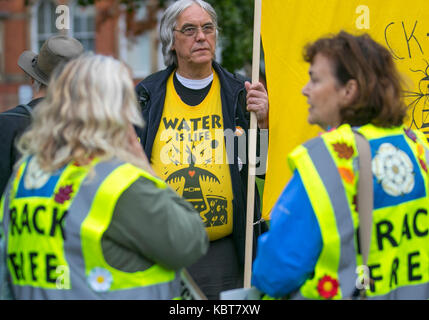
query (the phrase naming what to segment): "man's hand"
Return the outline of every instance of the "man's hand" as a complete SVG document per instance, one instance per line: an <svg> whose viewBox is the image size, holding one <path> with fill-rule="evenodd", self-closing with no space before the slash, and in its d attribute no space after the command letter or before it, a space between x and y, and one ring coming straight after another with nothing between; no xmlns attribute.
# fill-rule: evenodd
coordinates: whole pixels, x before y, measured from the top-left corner
<svg viewBox="0 0 429 320"><path fill-rule="evenodd" d="M259 82L252 84L246 80L245 86L247 93L246 99L247 101L247 110L250 112L255 112L259 128L262 129L268 129L269 120L268 111L269 107L268 96L267 92L264 86Z"/></svg>

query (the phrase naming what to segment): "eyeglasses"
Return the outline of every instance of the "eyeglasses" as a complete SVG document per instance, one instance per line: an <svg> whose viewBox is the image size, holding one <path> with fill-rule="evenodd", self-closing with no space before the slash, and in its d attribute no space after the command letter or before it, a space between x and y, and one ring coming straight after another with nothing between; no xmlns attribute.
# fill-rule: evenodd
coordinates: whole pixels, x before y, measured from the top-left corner
<svg viewBox="0 0 429 320"><path fill-rule="evenodd" d="M203 26L202 27L192 26L186 26L179 30L177 29L173 29L173 31L175 31L180 32L186 36L190 37L194 36L199 32L197 31L201 28L202 32L206 35L212 34L214 33L216 29L214 25L212 24L207 24Z"/></svg>

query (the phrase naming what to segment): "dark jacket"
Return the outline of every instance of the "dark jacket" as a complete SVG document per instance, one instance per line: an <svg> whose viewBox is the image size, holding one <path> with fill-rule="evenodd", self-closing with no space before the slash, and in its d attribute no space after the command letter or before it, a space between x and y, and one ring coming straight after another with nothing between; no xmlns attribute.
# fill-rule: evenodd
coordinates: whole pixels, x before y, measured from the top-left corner
<svg viewBox="0 0 429 320"><path fill-rule="evenodd" d="M136 129L148 158L150 159L153 145L161 120L166 93L166 84L169 77L175 68L171 66L163 70L158 72L148 77L136 86L137 97L142 109L142 113L146 124L143 130ZM221 86L221 93L222 109L224 124L224 130L229 129L235 132L237 125L247 131L249 126L249 120L250 116L246 109L246 93L244 85L244 79L230 73L224 69L217 63L213 61L213 67L219 78ZM247 160L240 172L237 159L238 151L238 138L234 137L234 161L229 165L233 192L233 237L240 263L244 264L245 240L246 222L248 169ZM254 226L253 249L253 256L256 252L256 241L258 236L266 230L265 222L258 223ZM254 221L260 221L261 217L260 206L260 201L257 189L255 185L255 192ZM232 155L227 155L230 159Z"/></svg>
<svg viewBox="0 0 429 320"><path fill-rule="evenodd" d="M19 105L16 107L0 114L0 195L3 194L4 190L13 171L13 167L20 156L16 148L16 143L18 139L31 123L31 114L23 105ZM43 99L38 97L27 104L32 109Z"/></svg>

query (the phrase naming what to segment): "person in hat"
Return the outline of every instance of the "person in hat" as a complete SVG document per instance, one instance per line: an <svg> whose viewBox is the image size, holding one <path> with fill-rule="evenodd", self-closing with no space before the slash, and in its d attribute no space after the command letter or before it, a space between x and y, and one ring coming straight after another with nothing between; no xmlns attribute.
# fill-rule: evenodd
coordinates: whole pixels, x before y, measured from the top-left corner
<svg viewBox="0 0 429 320"><path fill-rule="evenodd" d="M82 44L74 38L62 35L54 35L46 40L42 46L39 54L29 51L24 51L20 56L18 60L18 66L30 77L33 91L33 98L27 105L19 105L11 109L0 114L0 152L1 156L0 161L0 196L6 187L9 178L13 170L13 167L19 156L14 144L17 139L30 124L31 120L31 113L34 107L42 100L45 95L51 74L57 66L70 60L80 55L84 50Z"/></svg>
<svg viewBox="0 0 429 320"><path fill-rule="evenodd" d="M54 71L44 100L37 107L31 128L22 135L17 145L22 157L11 176L0 203L0 226L4 231L5 253L7 264L0 262L0 270L5 270L14 298L20 300L104 299L109 300L155 299L159 300L179 298L181 294L181 269L193 263L207 252L209 241L199 214L188 202L177 195L166 183L154 175L133 127L144 127L136 98L131 70L127 65L111 57L101 55L85 54Z"/></svg>

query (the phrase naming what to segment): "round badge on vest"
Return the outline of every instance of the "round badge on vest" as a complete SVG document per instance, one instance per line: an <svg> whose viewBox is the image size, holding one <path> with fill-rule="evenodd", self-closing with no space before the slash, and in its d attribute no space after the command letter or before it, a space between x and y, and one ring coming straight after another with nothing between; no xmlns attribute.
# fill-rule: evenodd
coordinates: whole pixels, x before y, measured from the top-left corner
<svg viewBox="0 0 429 320"><path fill-rule="evenodd" d="M113 281L113 277L110 271L106 269L99 267L94 267L90 272L87 278L89 286L96 292L107 292L110 288Z"/></svg>

